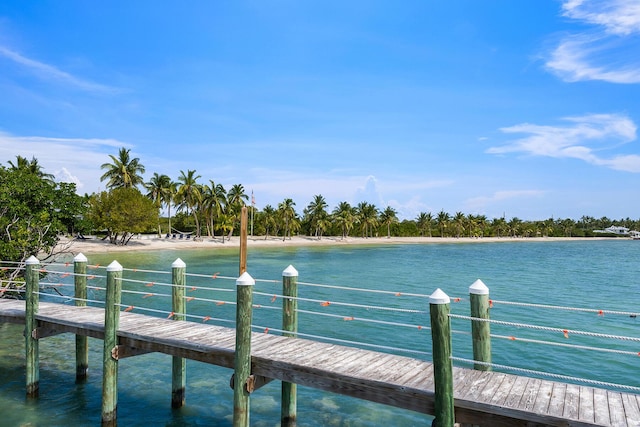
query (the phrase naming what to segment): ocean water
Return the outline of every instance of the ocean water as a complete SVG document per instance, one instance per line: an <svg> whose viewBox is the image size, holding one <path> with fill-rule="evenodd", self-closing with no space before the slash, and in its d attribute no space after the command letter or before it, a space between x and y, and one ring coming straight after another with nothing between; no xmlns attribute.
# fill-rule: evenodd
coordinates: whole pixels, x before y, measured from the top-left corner
<svg viewBox="0 0 640 427"><path fill-rule="evenodd" d="M628 337L640 337L640 320L627 314L640 311L640 243L628 240L533 242L515 240L495 243L313 247L251 249L248 258L248 272L256 279L254 320L255 330L276 333L281 321L280 300L273 296L281 293L282 271L291 263L299 272L299 296L311 301L299 301L299 332L343 341L355 345L430 360L428 297L438 287L452 297L452 314L469 315L468 287L479 278L489 287L493 303L491 318L518 323ZM36 400L25 399L24 342L21 326L0 323L0 426L91 426L100 425L102 341L90 339L90 371L87 383L75 385L74 338L70 333L48 338L40 342L40 397ZM124 426L232 426L233 392L228 386L231 370L188 360L186 406L178 410L170 409L171 381L171 357L159 354L149 354L119 361L118 421ZM171 263L178 257L187 263L187 294L195 298L186 305L192 320L231 326L228 321L235 318L235 278L238 272L238 253L233 250L175 250L89 255L89 264L107 265L115 259L125 267L123 304L143 313L143 307L170 311L169 275L150 271L170 271ZM492 325L492 333L517 339L492 339L493 363L640 387L638 342L581 335L512 326ZM302 426L400 426L431 425L429 416L311 389L298 387L298 423ZM275 381L251 395L251 426L279 426L280 406L280 383ZM472 358L468 320L453 319L453 348L455 357ZM611 353L522 342L522 338L600 348L606 347L633 354ZM72 278L50 273L48 284L66 296L72 293ZM502 301L585 308L591 311L545 309L506 304ZM89 281L89 286L104 287L104 268L89 270L98 277ZM102 290L90 290L90 298L100 299ZM72 267L59 266L49 269L70 271Z"/></svg>

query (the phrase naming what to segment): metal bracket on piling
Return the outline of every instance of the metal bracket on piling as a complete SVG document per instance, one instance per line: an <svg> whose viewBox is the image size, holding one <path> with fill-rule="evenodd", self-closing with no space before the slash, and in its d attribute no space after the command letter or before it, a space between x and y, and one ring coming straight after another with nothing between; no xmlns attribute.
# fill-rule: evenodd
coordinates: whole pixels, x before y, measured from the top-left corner
<svg viewBox="0 0 640 427"><path fill-rule="evenodd" d="M274 380L274 379L258 375L251 374L247 379L245 383L245 388L248 393L252 393L262 387ZM235 374L232 374L230 381L230 388L234 390L235 382Z"/></svg>
<svg viewBox="0 0 640 427"><path fill-rule="evenodd" d="M118 360L134 356L150 353L151 351L122 345L118 345L113 347L111 351L111 356L114 360Z"/></svg>
<svg viewBox="0 0 640 427"><path fill-rule="evenodd" d="M61 334L67 331L61 330L52 325L48 325L46 326L42 326L38 327L31 332L31 337L36 340L44 338Z"/></svg>

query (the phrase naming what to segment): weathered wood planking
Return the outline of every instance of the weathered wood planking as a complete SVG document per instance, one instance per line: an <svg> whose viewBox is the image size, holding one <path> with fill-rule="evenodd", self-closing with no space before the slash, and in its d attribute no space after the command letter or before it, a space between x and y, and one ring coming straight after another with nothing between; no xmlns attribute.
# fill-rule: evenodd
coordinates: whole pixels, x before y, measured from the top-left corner
<svg viewBox="0 0 640 427"><path fill-rule="evenodd" d="M424 413L433 413L433 364L412 358L314 341L261 333L252 333L252 374L263 376ZM478 371L456 367L453 372L456 420L463 423L498 427L577 426L640 426L640 396L631 394L487 371ZM134 350L164 353L233 369L235 346L235 329L201 323L178 321L149 316L134 312L120 312L119 344ZM104 335L104 309L94 307L81 307L41 302L37 318L41 329L73 333L102 339ZM24 301L0 299L0 322L24 323Z"/></svg>

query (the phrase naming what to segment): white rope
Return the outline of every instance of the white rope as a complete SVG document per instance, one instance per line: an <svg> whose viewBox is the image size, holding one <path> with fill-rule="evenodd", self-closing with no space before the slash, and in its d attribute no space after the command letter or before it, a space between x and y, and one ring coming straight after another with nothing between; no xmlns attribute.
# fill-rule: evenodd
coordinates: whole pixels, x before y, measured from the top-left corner
<svg viewBox="0 0 640 427"><path fill-rule="evenodd" d="M342 286L335 285L317 284L305 282L298 282L299 285L302 285L314 287L319 287L333 289L345 290L361 292L378 293L391 295L398 296L409 296L423 298L429 298L430 295L419 294L411 293L407 293L394 291L378 290L362 288L358 288Z"/></svg>
<svg viewBox="0 0 640 427"><path fill-rule="evenodd" d="M431 330L431 328L425 326L408 324L404 323L394 322L385 321L372 319L357 317L340 315L327 313L323 313L298 309L296 312L300 313L316 315L335 318L339 318L345 321L357 321L380 324L388 325L393 326L405 327L413 329L423 330Z"/></svg>
<svg viewBox="0 0 640 427"><path fill-rule="evenodd" d="M230 280L237 280L237 277L223 276L218 275L218 273L210 274L187 273L186 272L186 276L191 277L198 277L211 279L215 280L219 279Z"/></svg>
<svg viewBox="0 0 640 427"><path fill-rule="evenodd" d="M310 338L314 339L353 345L358 346L365 346L371 348L383 349L385 350L424 355L429 355L432 353L415 350L394 347L374 344L335 338L304 333L287 331L279 329L271 328L252 324L252 327L267 333L271 331L290 334L294 335L298 337Z"/></svg>
<svg viewBox="0 0 640 427"><path fill-rule="evenodd" d="M640 356L639 352L621 350L597 347L579 345L546 341L531 339L524 338L520 338L513 336L509 336L489 334L493 338L530 343L570 348L595 351L611 353L626 355L636 356L636 357Z"/></svg>
<svg viewBox="0 0 640 427"><path fill-rule="evenodd" d="M454 318L485 322L509 326L554 332L559 332L565 334L571 334L589 336L593 337L614 339L637 342L640 342L640 338L636 337L630 337L615 335L591 332L585 331L573 330L550 327L503 321L491 319L486 319L460 315L449 314L449 317Z"/></svg>
<svg viewBox="0 0 640 427"><path fill-rule="evenodd" d="M472 360L463 358L455 357L451 356L451 360L471 364L476 364L493 367L501 369L524 373L531 375L544 376L561 380L578 382L612 388L630 390L636 392L640 392L640 387L613 383L570 376L527 369L492 363Z"/></svg>
<svg viewBox="0 0 640 427"><path fill-rule="evenodd" d="M131 268L123 268L123 271L130 271L136 273L145 273L164 274L170 274L173 272L167 271L150 270Z"/></svg>
<svg viewBox="0 0 640 427"><path fill-rule="evenodd" d="M149 287L157 285L160 286L164 286L173 287L174 285L170 283L157 282L149 281L137 280L133 279L121 278L122 282L135 283L144 284L144 285Z"/></svg>
<svg viewBox="0 0 640 427"><path fill-rule="evenodd" d="M611 314L615 315L636 316L640 313L636 312L629 312L609 310L601 310L588 308L584 308L564 306L547 305L541 304L530 303L514 302L495 300L490 300L494 304L500 304L516 306L541 308L571 311L576 311L594 313L600 315Z"/></svg>
<svg viewBox="0 0 640 427"><path fill-rule="evenodd" d="M156 296L167 297L171 298L173 296L168 294L156 293L147 292L128 290L122 290L121 293L135 294L142 295L145 297L151 297Z"/></svg>

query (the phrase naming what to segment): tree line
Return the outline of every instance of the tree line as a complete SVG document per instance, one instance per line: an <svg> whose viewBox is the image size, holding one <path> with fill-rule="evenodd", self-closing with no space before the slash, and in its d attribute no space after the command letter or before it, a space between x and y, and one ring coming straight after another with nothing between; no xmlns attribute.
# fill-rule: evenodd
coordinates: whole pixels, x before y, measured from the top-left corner
<svg viewBox="0 0 640 427"><path fill-rule="evenodd" d="M277 206L267 205L260 210L256 210L243 184L235 184L228 188L211 180L205 183L195 170L180 171L176 181L164 174L154 173L148 181L144 180L145 167L138 158L132 158L128 149L121 148L117 155L109 155L110 160L102 165L101 182L105 182L106 191L78 196L74 183L56 183L53 176L44 172L37 159L19 156L0 168L0 256L4 260L23 260L31 255L50 252L62 234L83 238L85 234L97 234L115 244L125 245L138 233L155 233L159 236L187 233L196 240L205 237L227 239L238 233L241 208L247 205L252 219L252 234L261 236L286 239L297 234L321 239L325 236L337 236L342 239L354 236L366 238L399 236L450 237L591 237L594 230L616 225L640 230L640 221L627 218L617 220L584 216L578 220L549 218L537 221L488 217L460 212L421 212L413 219L399 220L395 209L389 206L382 209L363 200L354 206L344 200L331 209L322 194L314 195L312 201L299 212L293 199L285 198Z"/></svg>

